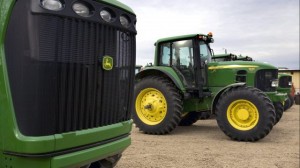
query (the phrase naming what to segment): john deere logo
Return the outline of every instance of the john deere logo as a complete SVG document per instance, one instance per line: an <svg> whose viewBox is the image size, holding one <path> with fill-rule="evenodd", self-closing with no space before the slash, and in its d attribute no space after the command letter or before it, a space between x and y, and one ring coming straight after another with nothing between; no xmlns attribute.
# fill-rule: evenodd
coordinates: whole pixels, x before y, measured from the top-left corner
<svg viewBox="0 0 300 168"><path fill-rule="evenodd" d="M103 61L102 65L104 70L112 70L113 66L113 58L109 56L105 56L103 57Z"/></svg>

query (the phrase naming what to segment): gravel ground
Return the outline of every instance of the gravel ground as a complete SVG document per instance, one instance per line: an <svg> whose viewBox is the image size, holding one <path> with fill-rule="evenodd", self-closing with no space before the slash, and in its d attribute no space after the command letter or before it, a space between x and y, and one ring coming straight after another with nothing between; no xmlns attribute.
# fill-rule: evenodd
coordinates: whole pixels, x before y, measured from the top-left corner
<svg viewBox="0 0 300 168"><path fill-rule="evenodd" d="M171 134L158 136L156 135L148 135L144 134L134 127L132 133L132 145L122 154L124 155L115 168L203 168L241 168L245 167L258 168L299 168L299 105L295 105L285 112L281 120L265 138L256 142L239 142L230 140L218 127L216 120L212 119L208 120L201 120L189 127L177 127Z"/></svg>

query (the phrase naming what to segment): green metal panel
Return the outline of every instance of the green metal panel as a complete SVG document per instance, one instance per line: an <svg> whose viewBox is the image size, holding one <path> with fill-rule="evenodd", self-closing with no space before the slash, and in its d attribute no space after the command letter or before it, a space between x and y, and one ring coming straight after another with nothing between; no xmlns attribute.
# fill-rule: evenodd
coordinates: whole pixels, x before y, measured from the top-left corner
<svg viewBox="0 0 300 168"><path fill-rule="evenodd" d="M102 127L80 131L73 132L61 134L56 134L55 137L56 141L55 148L56 151L70 148L80 146L83 144L89 144L102 141L116 137L120 135L126 134L130 132L131 130L132 124L132 120L120 123ZM76 139L76 141L73 140Z"/></svg>
<svg viewBox="0 0 300 168"><path fill-rule="evenodd" d="M154 75L158 73L159 72L164 74L168 76L181 91L185 92L186 89L185 88L181 80L177 74L171 67L163 66L152 66L150 67L145 67L143 71L142 71L136 75L136 80L137 80L144 77Z"/></svg>
<svg viewBox="0 0 300 168"><path fill-rule="evenodd" d="M91 148L71 153L58 156L51 158L52 157L35 158L21 157L6 155L2 153L0 155L0 167L15 167L20 168L18 167L27 168L43 168L50 167L54 168L73 167L82 166L92 162L106 158L108 156L112 156L123 152L131 143L131 137L127 137L104 145Z"/></svg>
<svg viewBox="0 0 300 168"><path fill-rule="evenodd" d="M265 92L268 97L269 97L272 102L280 102L284 104L285 100L288 98L286 93L274 92Z"/></svg>
<svg viewBox="0 0 300 168"><path fill-rule="evenodd" d="M80 151L64 155L59 156L52 158L51 163L51 167L68 167L73 166L71 167L80 166L105 158L107 156L111 156L120 153L126 149L130 144L132 140L128 137L117 141L111 142L111 143Z"/></svg>
<svg viewBox="0 0 300 168"><path fill-rule="evenodd" d="M200 101L199 99L188 99L183 101L183 112L187 112L198 111L196 112L202 111L206 111L211 109L211 105L213 101L213 97L208 97Z"/></svg>
<svg viewBox="0 0 300 168"><path fill-rule="evenodd" d="M3 154L4 151L11 151L19 153L38 154L52 152L58 150L68 149L109 139L120 135L129 133L131 130L132 120L108 126L63 134L59 134L39 137L30 137L22 135L18 129L11 96L7 71L5 58L4 45L5 33L13 6L15 2L14 0L0 0L0 167L28 167L32 168L37 167L37 168L46 167L61 167L80 164L93 160L94 161L123 151L130 143L130 138L128 137L108 144L77 152L53 158L33 159L22 157L16 157ZM132 13L134 12L128 7L120 2L104 0L107 3L116 6Z"/></svg>

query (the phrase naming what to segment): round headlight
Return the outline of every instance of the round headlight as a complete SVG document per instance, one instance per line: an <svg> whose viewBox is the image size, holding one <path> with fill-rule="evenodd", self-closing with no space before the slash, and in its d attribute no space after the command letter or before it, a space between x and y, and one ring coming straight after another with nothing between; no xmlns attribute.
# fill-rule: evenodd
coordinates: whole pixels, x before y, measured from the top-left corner
<svg viewBox="0 0 300 168"><path fill-rule="evenodd" d="M100 14L101 18L107 22L112 22L112 15L109 11L105 10L101 10L103 11L100 11Z"/></svg>
<svg viewBox="0 0 300 168"><path fill-rule="evenodd" d="M63 5L61 1L59 0L42 0L42 6L46 9L50 10L57 11L61 10L63 7Z"/></svg>
<svg viewBox="0 0 300 168"><path fill-rule="evenodd" d="M128 18L125 16L120 16L120 21L121 25L127 28L130 26L130 22Z"/></svg>
<svg viewBox="0 0 300 168"><path fill-rule="evenodd" d="M83 17L89 17L91 14L92 13L89 7L82 3L77 2L75 3L74 3L72 7L74 12L79 15Z"/></svg>

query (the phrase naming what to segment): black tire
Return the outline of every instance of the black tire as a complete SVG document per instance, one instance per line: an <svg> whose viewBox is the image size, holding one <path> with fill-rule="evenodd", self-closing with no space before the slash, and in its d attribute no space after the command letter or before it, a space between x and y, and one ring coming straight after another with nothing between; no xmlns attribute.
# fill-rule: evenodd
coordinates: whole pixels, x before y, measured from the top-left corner
<svg viewBox="0 0 300 168"><path fill-rule="evenodd" d="M181 122L180 120L179 126L189 126L193 124L198 121L199 115L199 113L197 112L188 112L187 114L181 117Z"/></svg>
<svg viewBox="0 0 300 168"><path fill-rule="evenodd" d="M291 102L292 103L290 99L288 98L285 102L283 109L284 107L284 111L288 110L291 106Z"/></svg>
<svg viewBox="0 0 300 168"><path fill-rule="evenodd" d="M118 155L115 155L111 157L106 158L92 163L88 168L111 168L115 167L118 162L120 159L122 155L120 154L116 154Z"/></svg>
<svg viewBox="0 0 300 168"><path fill-rule="evenodd" d="M219 100L216 106L216 116L217 122L221 130L229 137L234 140L241 141L256 141L261 139L265 137L272 130L275 120L275 110L273 105L270 99L261 91L255 88L249 87L236 87L228 90L221 95Z"/></svg>
<svg viewBox="0 0 300 168"><path fill-rule="evenodd" d="M199 120L206 120L211 118L211 112L209 111L202 111L204 112L200 112L199 116Z"/></svg>
<svg viewBox="0 0 300 168"><path fill-rule="evenodd" d="M294 104L294 97L290 94L288 94L288 97L290 101L290 107L289 108L293 106Z"/></svg>
<svg viewBox="0 0 300 168"><path fill-rule="evenodd" d="M281 104L283 103L278 102L274 102L276 103L273 103L275 110L276 115L275 120L274 126L275 125L279 122L282 117L284 109L283 105Z"/></svg>
<svg viewBox="0 0 300 168"><path fill-rule="evenodd" d="M135 100L135 109L132 115L133 120L136 125L140 130L147 134L152 134L161 135L169 133L177 127L181 119L182 105L182 97L179 93L176 87L168 80L164 78L155 76L150 76L143 79L135 85L135 92L134 96ZM160 106L161 110L158 110L155 104L157 101ZM157 122L155 116L158 116L158 120ZM151 115L153 110L155 114ZM147 104L147 101L151 103ZM149 94L147 93L149 89ZM152 90L154 94L150 91ZM153 104L151 101L153 100Z"/></svg>

